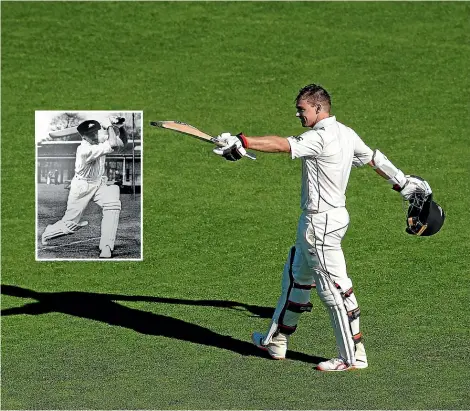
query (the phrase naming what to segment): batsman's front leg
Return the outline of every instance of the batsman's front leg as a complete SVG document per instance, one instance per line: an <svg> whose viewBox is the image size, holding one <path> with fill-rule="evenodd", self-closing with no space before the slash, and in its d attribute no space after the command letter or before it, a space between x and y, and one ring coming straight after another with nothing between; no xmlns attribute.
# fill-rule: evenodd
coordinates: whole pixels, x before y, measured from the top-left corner
<svg viewBox="0 0 470 411"><path fill-rule="evenodd" d="M88 225L88 221L80 221L83 213L91 198L94 194L96 190L96 187L90 185L85 181L74 179L72 181L67 203L67 207L63 217L55 223L47 226L42 235L42 244L47 245L50 240L66 235L75 233L80 228Z"/></svg>
<svg viewBox="0 0 470 411"><path fill-rule="evenodd" d="M252 337L253 341L258 347L267 351L274 359L283 359L286 355L289 337L295 332L300 317L302 313L311 311L310 295L311 289L315 287L313 283L313 275L301 253L294 245L291 249L284 267L282 279L281 295L279 299L272 319L270 325L266 334L254 333Z"/></svg>

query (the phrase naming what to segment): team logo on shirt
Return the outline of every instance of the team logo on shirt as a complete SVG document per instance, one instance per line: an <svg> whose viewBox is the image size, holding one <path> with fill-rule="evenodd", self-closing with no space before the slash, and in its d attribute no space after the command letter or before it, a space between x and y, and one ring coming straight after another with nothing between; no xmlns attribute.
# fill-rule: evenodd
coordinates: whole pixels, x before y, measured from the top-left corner
<svg viewBox="0 0 470 411"><path fill-rule="evenodd" d="M300 136L293 136L294 139L298 142L302 141L303 139L303 137L299 135Z"/></svg>

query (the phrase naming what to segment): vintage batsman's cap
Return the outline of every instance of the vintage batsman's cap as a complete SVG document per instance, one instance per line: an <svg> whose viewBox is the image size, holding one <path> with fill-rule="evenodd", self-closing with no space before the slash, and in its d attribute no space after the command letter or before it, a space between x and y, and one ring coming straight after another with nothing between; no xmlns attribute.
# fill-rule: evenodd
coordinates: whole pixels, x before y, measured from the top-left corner
<svg viewBox="0 0 470 411"><path fill-rule="evenodd" d="M99 122L95 120L88 120L83 122L77 127L77 131L82 135L84 135L96 132L100 130L101 126Z"/></svg>

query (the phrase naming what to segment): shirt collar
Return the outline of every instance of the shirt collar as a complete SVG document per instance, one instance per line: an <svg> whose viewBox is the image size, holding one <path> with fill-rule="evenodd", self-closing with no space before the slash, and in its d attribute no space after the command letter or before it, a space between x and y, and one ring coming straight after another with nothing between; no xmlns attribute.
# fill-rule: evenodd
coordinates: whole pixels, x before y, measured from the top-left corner
<svg viewBox="0 0 470 411"><path fill-rule="evenodd" d="M334 124L336 122L336 118L335 116L331 116L329 117L324 119L315 124L313 128L315 130Z"/></svg>

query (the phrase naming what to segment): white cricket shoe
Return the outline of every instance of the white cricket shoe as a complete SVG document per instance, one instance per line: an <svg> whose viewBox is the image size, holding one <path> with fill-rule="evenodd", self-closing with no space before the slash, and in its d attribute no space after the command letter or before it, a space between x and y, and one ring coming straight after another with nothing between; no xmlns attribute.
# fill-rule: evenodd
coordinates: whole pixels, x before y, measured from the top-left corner
<svg viewBox="0 0 470 411"><path fill-rule="evenodd" d="M258 332L254 332L251 337L254 344L259 348L267 352L273 359L280 360L285 359L287 350L288 340L289 336L283 333L279 333L273 337L271 342L267 345L263 345L262 342L264 338L264 335Z"/></svg>
<svg viewBox="0 0 470 411"><path fill-rule="evenodd" d="M326 361L320 362L315 368L320 371L330 372L345 371L352 369L354 368L348 364L344 359L340 358L333 358L333 359Z"/></svg>
<svg viewBox="0 0 470 411"><path fill-rule="evenodd" d="M112 256L112 252L109 246L104 246L104 247L101 251L100 258L111 258Z"/></svg>
<svg viewBox="0 0 470 411"><path fill-rule="evenodd" d="M358 369L364 369L368 367L367 359L365 355L365 351L362 343L361 342L363 355L356 358L354 363L350 366L343 358L334 358L327 361L321 362L315 367L317 370L329 372L340 371L344 371ZM356 348L356 355L361 355L361 349Z"/></svg>

